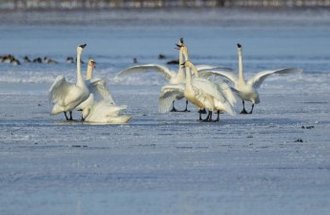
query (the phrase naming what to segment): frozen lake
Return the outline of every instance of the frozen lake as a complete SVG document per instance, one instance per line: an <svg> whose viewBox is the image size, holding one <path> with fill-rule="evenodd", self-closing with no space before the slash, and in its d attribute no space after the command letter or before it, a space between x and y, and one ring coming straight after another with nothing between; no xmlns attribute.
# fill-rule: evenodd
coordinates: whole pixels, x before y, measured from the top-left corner
<svg viewBox="0 0 330 215"><path fill-rule="evenodd" d="M12 54L22 61L25 54L32 58L48 56L60 63L54 65L25 63L18 66L0 63L0 214L220 214L330 214L330 107L330 51L330 14L325 11L256 12L244 11L202 11L199 19L194 18L197 11L146 12L142 15L131 11L122 11L111 14L95 11L88 20L83 13L74 12L60 19L51 12L43 21L35 22L40 15L24 14L8 20L0 25L1 39L0 55ZM112 80L116 73L132 64L134 57L141 63L162 63L176 58L178 54L173 45L184 36L193 63L220 65L236 69L236 42L243 44L244 64L248 76L260 70L287 67L304 68L304 74L269 78L260 89L261 103L256 105L254 114L231 116L223 114L219 123L197 122L198 115L192 105L190 113L158 113L158 95L164 80L156 74L138 75L119 83ZM78 122L64 122L63 115L49 116L48 89L57 75L63 74L71 80L75 80L75 65L65 63L66 57L75 55L75 46L84 42L88 44L83 54L83 60L93 57L97 63L95 76L107 79L114 98L118 104L128 104L127 113L134 117L128 125L91 125ZM158 60L159 53L168 57L164 60ZM240 111L242 103L238 101L236 111ZM183 107L185 103L179 102L179 107Z"/></svg>

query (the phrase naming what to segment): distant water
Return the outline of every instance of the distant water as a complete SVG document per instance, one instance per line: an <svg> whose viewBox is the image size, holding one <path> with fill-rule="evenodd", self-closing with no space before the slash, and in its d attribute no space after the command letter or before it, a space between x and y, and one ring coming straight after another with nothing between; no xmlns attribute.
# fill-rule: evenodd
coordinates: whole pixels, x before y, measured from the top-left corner
<svg viewBox="0 0 330 215"><path fill-rule="evenodd" d="M66 57L75 55L75 48L78 43L88 43L83 57L86 62L88 57L96 58L98 74L111 80L117 72L133 63L133 58L137 58L139 63L165 63L169 60L176 59L178 54L174 47L179 38L183 37L189 48L192 61L196 63L222 65L236 69L236 43L243 44L245 66L247 72L290 66L303 68L306 73L329 73L330 49L330 12L326 10L260 10L218 9L182 10L117 10L84 12L80 11L66 12L16 12L10 13L0 12L0 18L5 21L0 23L1 41L0 55L7 54L12 54L21 60L27 54L31 59L46 56L60 62L56 65L23 64L19 67L0 63L0 82L37 82L50 83L59 74L64 74L74 79L75 66L66 64ZM164 60L158 60L159 53L168 57Z"/></svg>

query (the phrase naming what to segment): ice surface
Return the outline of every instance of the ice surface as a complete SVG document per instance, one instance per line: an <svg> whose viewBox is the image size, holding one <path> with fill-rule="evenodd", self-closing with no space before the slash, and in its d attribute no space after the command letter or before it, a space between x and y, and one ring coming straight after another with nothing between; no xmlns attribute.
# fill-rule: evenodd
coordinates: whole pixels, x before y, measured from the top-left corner
<svg viewBox="0 0 330 215"><path fill-rule="evenodd" d="M146 25L140 23L135 26L101 25L79 25L1 26L2 43L1 54L11 53L20 58L27 54L32 57L49 56L61 63L55 65L25 64L17 66L0 63L0 214L208 214L330 214L330 149L329 145L330 113L329 37L330 29L322 24L329 21L326 15L325 20L306 26L293 23L277 25L272 24L259 26L249 22L245 26L205 25ZM136 56L141 63L166 63L156 57L163 52L170 60L178 55L173 45L182 35L185 39L193 62L220 65L236 68L236 42L243 43L244 63L248 77L259 70L290 66L303 68L305 73L295 76L268 78L260 89L261 103L256 106L254 115L221 116L221 123L204 123L197 121L198 115L193 107L189 106L192 112L159 114L157 106L159 91L164 81L155 74L137 75L124 82L114 82L113 78L118 71L132 64L132 59ZM93 57L97 63L95 75L109 80L109 86L117 103L128 105L127 113L134 117L128 125L91 125L78 122L65 122L62 115L50 117L47 90L56 76L62 74L74 82L75 76L75 65L65 63L65 57L74 55L75 46L82 41L88 43L83 58ZM299 11L297 16L291 15L296 21L302 18ZM180 101L177 108L184 108L184 102ZM241 106L239 101L235 111L240 112Z"/></svg>

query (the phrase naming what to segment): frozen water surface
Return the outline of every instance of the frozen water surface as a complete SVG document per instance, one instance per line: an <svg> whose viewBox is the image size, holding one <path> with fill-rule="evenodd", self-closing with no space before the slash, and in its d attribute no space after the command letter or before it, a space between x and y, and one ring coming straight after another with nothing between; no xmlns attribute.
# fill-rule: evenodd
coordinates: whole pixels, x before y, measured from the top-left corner
<svg viewBox="0 0 330 215"><path fill-rule="evenodd" d="M204 11L199 22L192 22L191 12L171 12L170 19L159 18L155 20L156 14L147 13L122 25L125 14L116 22L111 22L115 17L101 13L93 14L91 23L80 14L75 25L67 20L53 24L52 13L39 26L28 23L35 16L27 15L27 25L20 16L0 26L1 36L1 54L10 53L21 59L26 55L31 57L48 56L58 61L57 65L23 64L19 66L0 64L0 214L263 214L330 214L330 149L329 145L330 117L330 77L329 73L330 51L330 30L327 24L330 20L328 12L290 11L287 19L280 14L244 12L225 12L227 19L218 23L222 16L213 11L209 15ZM158 96L163 80L155 74L136 76L119 83L113 80L114 75L122 69L131 65L134 56L142 63L166 63L157 59L158 54L165 54L170 61L178 56L173 46L180 36L185 38L193 62L228 66L236 69L236 42L242 43L244 50L244 60L247 76L265 68L301 67L305 73L295 76L269 78L260 89L261 103L256 106L254 115L238 116L221 115L221 123L204 123L197 121L198 115L191 105L191 113L158 113ZM75 80L75 65L65 63L65 57L75 55L75 46L82 42L88 43L82 58L92 57L97 61L96 76L106 78L117 103L129 105L127 112L134 117L128 125L92 125L79 122L65 122L62 115L50 116L47 92L56 75L63 74L71 80ZM129 12L127 17L135 17L134 12ZM241 105L239 101L235 110L240 111ZM179 101L178 107L183 109L184 103ZM176 22L182 18L183 26Z"/></svg>

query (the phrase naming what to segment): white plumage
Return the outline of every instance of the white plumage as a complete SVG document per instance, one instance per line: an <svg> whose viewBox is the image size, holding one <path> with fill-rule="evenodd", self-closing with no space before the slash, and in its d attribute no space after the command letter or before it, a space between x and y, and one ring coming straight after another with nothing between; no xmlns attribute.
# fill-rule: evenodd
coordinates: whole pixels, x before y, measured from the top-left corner
<svg viewBox="0 0 330 215"><path fill-rule="evenodd" d="M222 88L210 81L206 79L197 77L196 76L192 77L191 72L197 73L198 72L195 66L188 60L183 64L186 68L186 81L185 85L184 94L185 98L199 109L205 109L209 110L209 114L207 118L207 122L212 120L212 111L218 111L218 118L220 112L226 112L232 115L236 114L235 113L232 106L235 101L236 100L232 100L233 96L231 94L230 99L226 99L231 92L231 89L228 87L224 87ZM226 93L222 93L225 89ZM219 118L216 119L219 120Z"/></svg>
<svg viewBox="0 0 330 215"><path fill-rule="evenodd" d="M127 115L122 115L121 112L126 109L126 105L116 105L113 99L111 94L107 88L105 81L100 79L93 79L93 71L95 63L94 59L89 59L86 77L86 84L89 88L90 94L87 100L80 104L77 108L82 110L82 116L85 122L98 123L120 124L127 123L132 117Z"/></svg>
<svg viewBox="0 0 330 215"><path fill-rule="evenodd" d="M81 65L80 61L82 52L86 45L86 44L77 47L77 71L76 83L71 83L66 80L62 75L57 77L52 85L49 90L49 98L53 105L51 112L51 114L55 114L64 113L67 120L72 120L72 111L82 102L87 99L89 95L89 91L82 76L81 71ZM70 118L68 118L66 112L70 112Z"/></svg>
<svg viewBox="0 0 330 215"><path fill-rule="evenodd" d="M206 76L211 75L218 75L223 77L227 79L232 82L234 86L233 90L242 100L243 105L242 114L253 113L254 104L258 104L260 101L259 94L257 90L261 85L265 79L271 75L275 74L279 75L283 75L295 73L299 73L303 71L302 69L294 68L287 68L272 70L263 71L259 72L246 81L244 78L243 68L242 49L241 45L237 43L238 49L238 75L231 72L226 71L208 70L204 70L203 73L206 73ZM250 112L246 112L244 101L248 101L252 102L252 108Z"/></svg>
<svg viewBox="0 0 330 215"><path fill-rule="evenodd" d="M151 71L155 71L163 75L168 82L168 83L161 88L159 99L159 110L161 113L170 111L174 112L179 111L174 108L174 101L184 98L183 91L181 85L185 83L185 71L181 68L181 64L186 60L188 60L188 51L185 46L182 37L176 47L179 49L179 68L177 72L172 70L165 66L157 64L148 64L133 66L126 69L120 72L116 75L115 80L120 80L124 77L133 74L147 72ZM197 65L197 70L206 69L210 69L214 67L207 65ZM185 110L181 111L182 112L188 111L187 106L188 102L186 102L186 106ZM169 97L170 91L172 95Z"/></svg>

